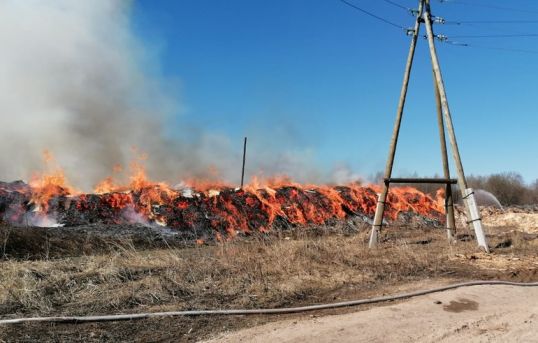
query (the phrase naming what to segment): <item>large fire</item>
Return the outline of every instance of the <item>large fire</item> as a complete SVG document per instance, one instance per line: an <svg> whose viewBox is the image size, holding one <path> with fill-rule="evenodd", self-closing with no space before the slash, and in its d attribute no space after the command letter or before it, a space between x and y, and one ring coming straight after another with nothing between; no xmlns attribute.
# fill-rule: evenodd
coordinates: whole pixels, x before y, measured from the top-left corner
<svg viewBox="0 0 538 343"><path fill-rule="evenodd" d="M109 177L97 184L93 193L82 193L70 186L62 170L56 165L51 155L47 154L48 173L36 174L28 184L22 182L0 183L0 220L17 225L33 225L42 226L61 225L72 226L95 223L112 224L142 224L168 227L173 229L201 232L210 228L219 239L233 237L239 233L264 232L271 230L275 223L282 222L296 226L319 225L353 216L373 217L380 187L373 185L363 186L357 183L342 186L298 184L284 177L261 180L254 177L242 190L223 183L213 183L190 180L177 186L151 181L147 178L143 165L140 160L131 164L129 181L123 184L117 182L115 176ZM398 187L391 190L386 208L386 217L394 221L402 213L411 213L443 221L442 193L434 199L411 187ZM118 166L114 168L114 176L121 172L122 168Z"/></svg>

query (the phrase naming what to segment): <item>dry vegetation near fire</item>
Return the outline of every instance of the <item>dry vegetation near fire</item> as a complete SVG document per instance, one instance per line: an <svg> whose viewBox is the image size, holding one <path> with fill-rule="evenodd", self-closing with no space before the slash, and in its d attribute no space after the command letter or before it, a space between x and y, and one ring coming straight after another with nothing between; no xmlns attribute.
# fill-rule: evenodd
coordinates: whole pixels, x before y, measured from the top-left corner
<svg viewBox="0 0 538 343"><path fill-rule="evenodd" d="M49 229L48 239L31 244L37 251L32 255L5 258L0 264L0 317L5 318L28 316L134 313L186 309L278 307L339 301L426 287L430 284L473 279L535 280L538 275L538 220L534 223L536 227L524 230L516 217L506 214L519 213L536 217L535 210L502 210L484 209L483 214L492 226L488 227L489 238L495 254L485 255L477 249L469 232L460 230L457 244L447 245L443 229L427 227L389 227L383 234L383 245L378 249L370 250L366 247L367 237L366 225L353 232L343 226L328 230L320 227L312 229L297 228L271 235L258 235L245 239L206 245L182 245L172 241L167 245L165 236L158 245L148 244L156 239L148 234L146 239L100 237L100 250L92 252L90 242L84 254L79 249L83 242L72 245L62 239L55 239L59 232ZM46 339L52 341L195 341L222 331L253 325L283 317L253 317L213 317L167 318L128 322L70 325L30 324L0 328L0 336L8 341L30 341ZM4 253L11 251L22 242L30 242L32 235L26 235L6 225L0 229ZM92 242L91 230L85 230L80 234ZM496 218L501 218L503 227L494 227Z"/></svg>
<svg viewBox="0 0 538 343"><path fill-rule="evenodd" d="M473 279L537 280L538 272L538 207L482 208L482 215L494 254L486 255L477 248L472 233L465 228L465 216L459 207L457 213L459 231L456 244L448 244L445 238L442 190L427 194L411 187L393 188L386 205L387 228L382 232L380 248L371 250L367 248L368 233L375 210L378 186L353 183L344 186L302 185L286 180L273 180L271 184L249 184L243 190L225 186L176 187L147 180L143 169L137 167L128 185L118 185L107 179L92 193L83 194L69 187L61 172L43 175L28 184L22 181L0 184L0 319L33 316L88 315L206 309L268 308L332 302L400 292L407 289L424 288L434 284ZM13 341L195 341L221 332L277 319L284 316L213 317L181 317L110 323L0 326L0 340Z"/></svg>

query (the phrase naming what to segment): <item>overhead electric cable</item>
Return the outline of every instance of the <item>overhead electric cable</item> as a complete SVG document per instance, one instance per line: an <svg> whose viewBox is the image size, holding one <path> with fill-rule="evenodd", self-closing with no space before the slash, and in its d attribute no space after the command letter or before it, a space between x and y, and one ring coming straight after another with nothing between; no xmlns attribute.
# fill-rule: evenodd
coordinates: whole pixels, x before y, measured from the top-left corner
<svg viewBox="0 0 538 343"><path fill-rule="evenodd" d="M538 33L532 33L528 34L495 34L475 35L459 35L451 36L451 38L504 38L525 37L538 37Z"/></svg>
<svg viewBox="0 0 538 343"><path fill-rule="evenodd" d="M389 0L382 0L385 2L394 6L405 10L408 11L411 9L407 7L393 1Z"/></svg>
<svg viewBox="0 0 538 343"><path fill-rule="evenodd" d="M503 51L510 52L524 53L531 54L538 54L538 50L515 49L513 48L495 47L470 44L468 44L464 46L466 46L474 48Z"/></svg>
<svg viewBox="0 0 538 343"><path fill-rule="evenodd" d="M345 4L367 15L385 23L400 29L404 30L406 29L402 26L386 19L379 16L373 13L363 9L359 7L352 3L345 0L338 0Z"/></svg>
<svg viewBox="0 0 538 343"><path fill-rule="evenodd" d="M464 47L468 46L468 44L460 42L454 41L446 40L442 42L450 45L461 46L466 46Z"/></svg>
<svg viewBox="0 0 538 343"><path fill-rule="evenodd" d="M538 24L538 20L476 20L456 21L452 21L446 20L445 24L453 25L472 24Z"/></svg>
<svg viewBox="0 0 538 343"><path fill-rule="evenodd" d="M538 10L537 10L518 8L499 6L487 4L476 3L459 0L439 0L439 2L444 3L471 6L487 8L506 11L510 11L526 13L538 13Z"/></svg>
<svg viewBox="0 0 538 343"><path fill-rule="evenodd" d="M455 46L468 47L478 49L493 50L509 52L523 53L532 54L538 54L538 50L531 50L521 49L509 48L493 46L487 46L472 44L462 42L447 40L445 40L441 42L451 45Z"/></svg>
<svg viewBox="0 0 538 343"><path fill-rule="evenodd" d="M471 39L476 38L499 38L532 37L538 37L538 34L532 33L530 34L497 34L475 35L465 35L451 36L439 35L437 39L449 45L482 49L533 54L538 54L538 50L532 50L508 48L493 46L485 46L450 40L453 38L467 38ZM478 20L474 21L443 21L443 23L456 25L467 24L471 25L478 24L519 24L517 23L531 24L538 23L538 20ZM384 23L400 29L405 30L403 26L384 18L362 8L346 0L338 0L348 6ZM453 0L438 0L439 2L444 3L467 5L473 5L503 10L515 10L530 13L538 13L530 10L519 9L482 4L473 3L469 3L465 1ZM410 10L406 7L390 0L383 0L383 1L400 8Z"/></svg>

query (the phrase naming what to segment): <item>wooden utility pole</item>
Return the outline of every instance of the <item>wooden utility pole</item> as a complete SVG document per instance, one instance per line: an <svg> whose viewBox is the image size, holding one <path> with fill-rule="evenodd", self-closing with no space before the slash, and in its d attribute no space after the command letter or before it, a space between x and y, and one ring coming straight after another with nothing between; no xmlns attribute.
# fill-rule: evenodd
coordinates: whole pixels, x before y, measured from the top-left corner
<svg viewBox="0 0 538 343"><path fill-rule="evenodd" d="M247 141L247 137L244 137L243 154L242 164L241 181L240 188L243 189L244 183L245 168L246 156Z"/></svg>
<svg viewBox="0 0 538 343"><path fill-rule="evenodd" d="M433 72L434 82L434 89L436 101L438 124L439 131L441 152L444 176L445 179L450 179L450 173L447 149L445 132L442 108L441 100L438 87L435 76ZM445 191L445 210L446 216L447 238L451 243L455 238L455 217L453 200L452 189L452 184L446 184Z"/></svg>
<svg viewBox="0 0 538 343"><path fill-rule="evenodd" d="M435 37L433 33L430 0L419 0L415 26L412 35L411 46L404 74L404 80L400 97L394 129L390 145L388 158L385 170L385 177L383 190L379 197L370 238L369 247L377 246L379 232L382 226L384 211L390 183L418 183L417 179L391 179L394 160L407 92L412 64L421 23L425 24L433 70L438 119L444 174L444 179L426 180L431 183L446 183L446 196L447 232L449 240L453 239L455 225L451 184L457 182L466 206L469 223L473 226L479 246L489 253L489 250L481 224L481 220L476 203L473 190L468 188L458 147L441 71L435 45ZM450 179L445 133L445 122L448 133L457 174L457 180Z"/></svg>
<svg viewBox="0 0 538 343"><path fill-rule="evenodd" d="M399 102L393 132L389 149L389 154L385 168L384 178L387 179L391 178L397 145L403 114L414 57L420 30L421 18L423 11L423 1L420 1L414 29L409 50ZM385 182L382 192L379 197L370 238L369 246L372 247L377 244L379 231L382 225L385 206L389 188L389 183Z"/></svg>
<svg viewBox="0 0 538 343"><path fill-rule="evenodd" d="M442 75L435 45L435 37L433 33L430 0L425 0L425 10L423 14L427 33L427 37L429 46L433 69L440 97L444 119L446 123L453 156L456 168L458 184L467 211L468 223L473 226L478 244L481 247L487 252L489 252L489 248L487 244L475 198L473 190L468 188L461 159L454 129L452 119Z"/></svg>

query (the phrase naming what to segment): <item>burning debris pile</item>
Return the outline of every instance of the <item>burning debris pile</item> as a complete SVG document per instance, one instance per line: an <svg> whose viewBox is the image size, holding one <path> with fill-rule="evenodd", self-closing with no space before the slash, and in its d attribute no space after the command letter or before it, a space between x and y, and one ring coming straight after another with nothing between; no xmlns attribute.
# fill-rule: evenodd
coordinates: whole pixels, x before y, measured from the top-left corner
<svg viewBox="0 0 538 343"><path fill-rule="evenodd" d="M250 185L241 190L225 186L196 188L182 187L171 187L163 183L131 182L130 187L98 187L100 192L89 194L77 193L62 184L64 179L56 177L29 184L19 181L10 183L0 182L0 220L13 225L36 226L76 226L96 223L105 225L122 224L139 224L167 227L171 229L194 232L196 237L203 239L210 236L220 239L228 239L240 233L266 232L279 225L304 226L326 224L351 217L361 217L366 221L374 215L378 189L374 186L362 186L355 184L344 186L307 186L286 182L269 186ZM399 216L413 214L439 221L443 220L441 203L409 186L392 189L385 217L395 221Z"/></svg>

